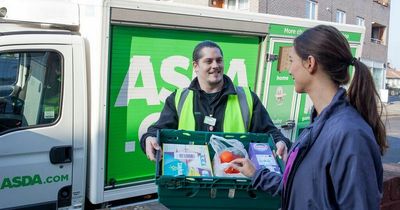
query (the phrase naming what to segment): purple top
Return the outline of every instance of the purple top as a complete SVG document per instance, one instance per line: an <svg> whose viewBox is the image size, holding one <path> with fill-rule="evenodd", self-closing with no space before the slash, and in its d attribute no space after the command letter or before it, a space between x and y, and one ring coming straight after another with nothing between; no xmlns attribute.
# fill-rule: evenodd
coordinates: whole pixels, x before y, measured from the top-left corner
<svg viewBox="0 0 400 210"><path fill-rule="evenodd" d="M285 170L283 176L283 184L285 188L287 180L287 179L291 169L293 165L294 160L295 160L298 153L299 149L297 146L289 155L286 165Z"/></svg>

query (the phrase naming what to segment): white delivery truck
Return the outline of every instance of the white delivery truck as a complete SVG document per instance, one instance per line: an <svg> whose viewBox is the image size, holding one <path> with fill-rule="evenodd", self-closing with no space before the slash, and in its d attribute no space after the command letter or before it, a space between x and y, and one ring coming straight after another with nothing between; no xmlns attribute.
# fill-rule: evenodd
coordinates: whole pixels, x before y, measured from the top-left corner
<svg viewBox="0 0 400 210"><path fill-rule="evenodd" d="M224 52L225 72L236 84L253 88L267 108L274 122L292 141L309 121L311 103L307 96L295 94L293 81L288 73L287 52L294 38L307 28L320 24L332 24L341 30L348 40L356 57L360 56L364 35L364 27L261 14L229 11L222 9L180 5L169 2L122 0L87 0L73 1L37 0L0 0L0 209L81 209L86 204L110 204L114 201L156 193L154 181L155 168L153 163L147 160L140 148L139 139L148 126L156 121L167 96L177 88L186 87L194 76L191 64L191 54L195 45L202 40L212 40L220 44Z"/></svg>

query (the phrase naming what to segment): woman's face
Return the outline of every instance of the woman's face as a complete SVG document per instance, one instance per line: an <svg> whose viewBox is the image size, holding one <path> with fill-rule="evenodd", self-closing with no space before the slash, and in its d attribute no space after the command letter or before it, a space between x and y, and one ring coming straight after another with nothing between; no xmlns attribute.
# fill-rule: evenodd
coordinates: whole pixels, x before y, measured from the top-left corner
<svg viewBox="0 0 400 210"><path fill-rule="evenodd" d="M295 83L295 89L297 93L305 93L307 89L309 82L309 73L305 67L307 65L306 62L301 59L297 54L293 46L289 54L289 59L291 64L289 69L289 73L290 73Z"/></svg>

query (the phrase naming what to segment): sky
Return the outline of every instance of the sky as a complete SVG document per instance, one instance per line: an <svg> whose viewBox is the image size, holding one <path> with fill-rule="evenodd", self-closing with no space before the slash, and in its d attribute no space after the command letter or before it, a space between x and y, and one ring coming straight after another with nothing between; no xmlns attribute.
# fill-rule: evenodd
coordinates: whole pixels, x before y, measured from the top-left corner
<svg viewBox="0 0 400 210"><path fill-rule="evenodd" d="M400 21L400 0L391 0L390 3L391 9L390 14L389 33L388 54L388 62L391 63L391 66L398 70L400 70Z"/></svg>

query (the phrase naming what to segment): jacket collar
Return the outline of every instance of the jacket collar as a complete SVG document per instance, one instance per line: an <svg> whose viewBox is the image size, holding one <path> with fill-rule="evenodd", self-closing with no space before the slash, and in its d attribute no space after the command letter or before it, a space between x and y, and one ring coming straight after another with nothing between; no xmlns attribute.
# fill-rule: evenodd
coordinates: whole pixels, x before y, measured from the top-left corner
<svg viewBox="0 0 400 210"><path fill-rule="evenodd" d="M332 116L336 114L338 110L339 110L343 107L348 105L348 102L346 96L346 90L343 88L339 88L332 100L330 104L323 110L319 116L318 117L316 111L313 107L313 110L311 116L311 121L310 125L306 127L306 128L310 130L309 136L301 143L304 146L313 144L314 142L317 138L321 131L324 126L325 122Z"/></svg>
<svg viewBox="0 0 400 210"><path fill-rule="evenodd" d="M343 88L339 88L332 100L330 104L323 110L319 116L318 117L315 109L313 109L311 120L311 125L319 121L324 121L332 115L333 115L336 110L346 104L347 104L346 94L346 90Z"/></svg>
<svg viewBox="0 0 400 210"><path fill-rule="evenodd" d="M228 76L224 75L223 76L224 83L223 87L221 91L223 94L224 95L237 94L236 91L235 87L232 81ZM188 88L193 91L198 92L203 92L205 91L201 90L198 80L197 76L196 78L193 79Z"/></svg>

